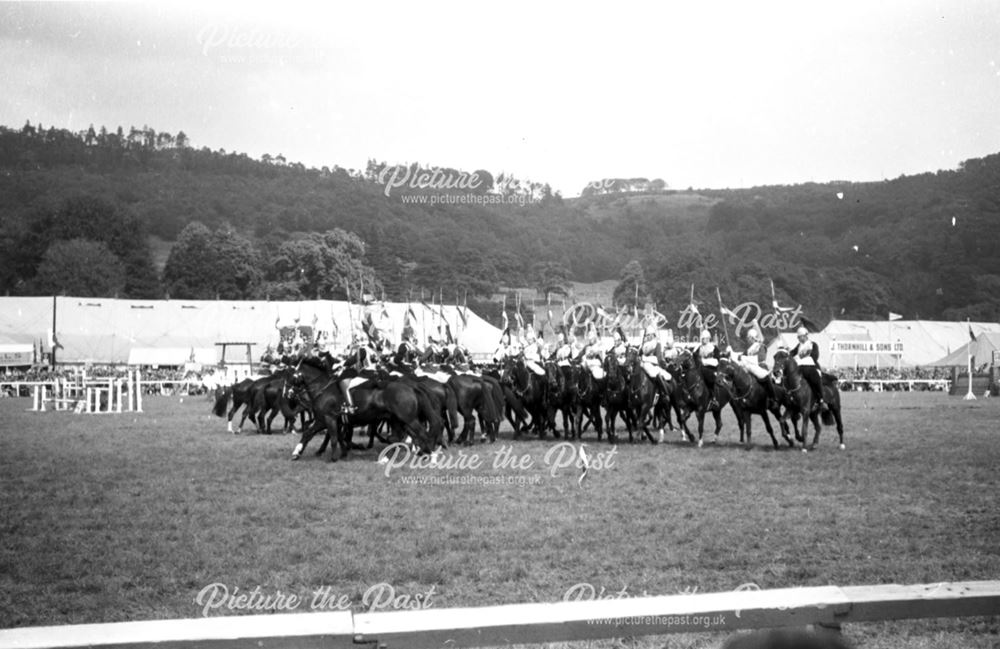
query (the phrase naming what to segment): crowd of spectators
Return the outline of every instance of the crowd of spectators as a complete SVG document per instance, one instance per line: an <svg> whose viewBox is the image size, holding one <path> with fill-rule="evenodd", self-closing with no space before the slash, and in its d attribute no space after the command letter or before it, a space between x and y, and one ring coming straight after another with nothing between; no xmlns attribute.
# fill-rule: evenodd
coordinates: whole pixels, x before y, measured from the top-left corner
<svg viewBox="0 0 1000 649"><path fill-rule="evenodd" d="M924 368L919 367L905 368L885 367L863 367L861 368L837 368L831 371L845 381L879 380L884 381L935 380L947 380L951 378L951 368L940 367Z"/></svg>
<svg viewBox="0 0 1000 649"><path fill-rule="evenodd" d="M7 369L0 372L0 396L9 397L14 395L14 383L51 382L57 379L71 380L79 376L83 368L69 366L61 367L55 370L45 366L38 366L27 369ZM181 383L185 381L192 381L200 383L200 376L187 375L183 369L161 368L153 369L141 367L141 378L144 384L144 392L149 394L164 392L164 383L168 384L166 390L171 391L170 382ZM88 379L127 378L129 371L136 368L123 365L93 365L85 368ZM21 396L27 395L24 388ZM191 393L196 390L191 386Z"/></svg>
<svg viewBox="0 0 1000 649"><path fill-rule="evenodd" d="M830 371L839 377L842 389L870 391L875 390L903 391L912 389L917 390L947 390L947 381L952 378L951 368L941 367L926 368L916 367L899 368L891 367L867 367L865 368L839 368ZM933 380L939 383L926 383Z"/></svg>

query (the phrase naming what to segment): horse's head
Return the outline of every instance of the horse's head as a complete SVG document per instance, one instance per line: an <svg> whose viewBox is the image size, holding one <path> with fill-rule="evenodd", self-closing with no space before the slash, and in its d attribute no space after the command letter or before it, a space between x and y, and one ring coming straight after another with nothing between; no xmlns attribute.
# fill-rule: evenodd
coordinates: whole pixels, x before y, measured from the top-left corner
<svg viewBox="0 0 1000 649"><path fill-rule="evenodd" d="M505 374L514 390L522 394L530 388L530 371L521 357L511 358L507 360L507 369Z"/></svg>
<svg viewBox="0 0 1000 649"><path fill-rule="evenodd" d="M695 359L693 354L689 349L683 348L678 353L675 359L675 363L677 364L678 368L685 372L689 371L695 368Z"/></svg>
<svg viewBox="0 0 1000 649"><path fill-rule="evenodd" d="M546 375L546 380L550 388L550 389L557 390L560 382L561 374L560 376L559 366L555 363L550 361L546 363L544 367Z"/></svg>

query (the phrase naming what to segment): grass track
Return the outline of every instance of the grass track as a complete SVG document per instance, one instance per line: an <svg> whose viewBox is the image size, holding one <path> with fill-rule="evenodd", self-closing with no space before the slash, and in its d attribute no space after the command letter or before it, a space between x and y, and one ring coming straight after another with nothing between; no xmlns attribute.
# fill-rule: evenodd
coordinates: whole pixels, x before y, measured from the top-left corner
<svg viewBox="0 0 1000 649"><path fill-rule="evenodd" d="M510 441L464 451L479 456L486 466L475 471L396 469L388 478L370 450L333 465L310 455L295 464L288 459L297 440L287 436L229 435L203 399L150 398L142 415L99 416L25 412L29 400L0 400L0 627L197 616L202 611L193 598L208 584L301 595L305 612L317 587L349 597L359 611L365 590L384 581L400 595L416 596L434 588L433 607L558 600L577 582L631 595L721 591L752 581L763 588L835 584L909 583L1000 578L1000 399L970 403L938 394L845 394L846 452L836 450L835 435L826 428L816 453L772 452L761 423L755 420L755 450L748 452L737 446L735 420L727 413L720 444L698 449L683 443L620 445L612 467L591 473L581 489L575 468L551 473L543 458L554 442L516 442L512 453L532 456L530 470L492 469L495 454ZM998 618L853 625L846 632L866 647L983 647L1000 645ZM406 485L405 476L508 476L535 484ZM637 646L715 647L720 636L696 635L638 640ZM590 436L589 451L607 451ZM600 647L621 643L580 643Z"/></svg>

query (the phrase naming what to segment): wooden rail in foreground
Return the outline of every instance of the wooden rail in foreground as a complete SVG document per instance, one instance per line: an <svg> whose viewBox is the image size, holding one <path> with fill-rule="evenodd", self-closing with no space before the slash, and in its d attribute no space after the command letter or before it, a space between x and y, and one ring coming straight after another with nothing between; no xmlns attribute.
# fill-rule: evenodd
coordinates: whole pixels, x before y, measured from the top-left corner
<svg viewBox="0 0 1000 649"><path fill-rule="evenodd" d="M0 649L27 649L89 647L194 648L332 648L364 645L377 649L429 649L586 640L677 633L728 631L820 624L834 626L845 623L921 618L1000 615L1000 580L916 585L834 586L588 601L505 605L501 606L364 613L340 612L292 613L153 621L0 629Z"/></svg>

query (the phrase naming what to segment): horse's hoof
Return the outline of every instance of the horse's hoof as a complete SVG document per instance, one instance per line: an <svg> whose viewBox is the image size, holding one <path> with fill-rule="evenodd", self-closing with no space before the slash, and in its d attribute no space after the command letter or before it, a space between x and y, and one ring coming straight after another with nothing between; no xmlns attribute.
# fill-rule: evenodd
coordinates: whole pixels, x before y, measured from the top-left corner
<svg viewBox="0 0 1000 649"><path fill-rule="evenodd" d="M296 461L300 459L300 456L297 454L293 454L291 458L293 460L291 461Z"/></svg>
<svg viewBox="0 0 1000 649"><path fill-rule="evenodd" d="M803 447L802 450L803 453L807 453L808 451L809 450L805 447Z"/></svg>
<svg viewBox="0 0 1000 649"><path fill-rule="evenodd" d="M659 442L663 444L665 437L665 433L662 427L659 431Z"/></svg>
<svg viewBox="0 0 1000 649"><path fill-rule="evenodd" d="M839 446L839 450L845 450L846 448L845 444L841 443Z"/></svg>
<svg viewBox="0 0 1000 649"><path fill-rule="evenodd" d="M702 448L703 446L703 440L699 440L698 443L698 448Z"/></svg>

